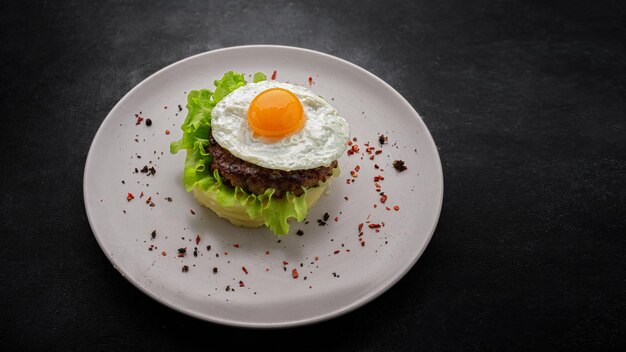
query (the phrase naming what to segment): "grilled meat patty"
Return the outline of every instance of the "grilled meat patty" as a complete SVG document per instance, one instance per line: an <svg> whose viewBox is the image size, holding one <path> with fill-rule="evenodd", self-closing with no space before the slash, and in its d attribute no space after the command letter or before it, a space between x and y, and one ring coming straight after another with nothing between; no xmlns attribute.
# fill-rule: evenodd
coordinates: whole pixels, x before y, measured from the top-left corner
<svg viewBox="0 0 626 352"><path fill-rule="evenodd" d="M282 198L286 192L290 192L297 196L303 194L304 190L318 185L321 181L323 182L332 176L333 170L338 164L336 160L331 163L328 167L320 167L312 169L288 171L270 169L261 167L245 161L234 156L227 150L223 148L211 137L209 145L206 148L206 152L212 155L213 160L210 166L212 172L217 169L224 183L231 186L238 186L250 193L253 193L258 195L262 194L269 188L275 189L274 197Z"/></svg>

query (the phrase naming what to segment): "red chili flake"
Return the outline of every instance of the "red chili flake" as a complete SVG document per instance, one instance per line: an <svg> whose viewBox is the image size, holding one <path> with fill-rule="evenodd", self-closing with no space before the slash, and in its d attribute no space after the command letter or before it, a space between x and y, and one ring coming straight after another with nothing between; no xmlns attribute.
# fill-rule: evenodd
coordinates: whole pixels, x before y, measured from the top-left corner
<svg viewBox="0 0 626 352"><path fill-rule="evenodd" d="M339 253L341 251L339 250L335 250L334 253L335 255Z"/></svg>
<svg viewBox="0 0 626 352"><path fill-rule="evenodd" d="M363 225L365 224L361 223L358 225L358 230L359 232L362 231Z"/></svg>
<svg viewBox="0 0 626 352"><path fill-rule="evenodd" d="M288 262L287 261L283 261L282 264L284 265L288 265Z"/></svg>
<svg viewBox="0 0 626 352"><path fill-rule="evenodd" d="M360 170L360 166L359 165L355 166L355 167L354 171L358 172Z"/></svg>
<svg viewBox="0 0 626 352"><path fill-rule="evenodd" d="M349 147L350 146L353 144L352 141L349 140L347 143Z"/></svg>
<svg viewBox="0 0 626 352"><path fill-rule="evenodd" d="M354 178L358 177L357 171L356 173L353 169L350 173L352 177L356 177Z"/></svg>
<svg viewBox="0 0 626 352"><path fill-rule="evenodd" d="M297 279L299 275L297 269L295 268L293 269L292 270L292 277L295 279Z"/></svg>
<svg viewBox="0 0 626 352"><path fill-rule="evenodd" d="M310 75L308 78L309 85L312 85L313 83L313 79Z"/></svg>
<svg viewBox="0 0 626 352"><path fill-rule="evenodd" d="M239 283L239 287L245 287L245 286L244 282L240 280Z"/></svg>
<svg viewBox="0 0 626 352"><path fill-rule="evenodd" d="M385 203L388 197L386 197L388 196L383 194L380 198L381 203Z"/></svg>
<svg viewBox="0 0 626 352"><path fill-rule="evenodd" d="M371 155L369 158L369 160L374 160L375 155Z"/></svg>
<svg viewBox="0 0 626 352"><path fill-rule="evenodd" d="M377 208L377 204L374 204L373 207L376 208Z"/></svg>
<svg viewBox="0 0 626 352"><path fill-rule="evenodd" d="M361 244L362 247L365 246L365 240L364 242L362 239Z"/></svg>
<svg viewBox="0 0 626 352"><path fill-rule="evenodd" d="M351 184L350 179L346 179L346 184L350 184L350 182Z"/></svg>
<svg viewBox="0 0 626 352"><path fill-rule="evenodd" d="M140 200L144 195L144 192L143 191L141 192L139 198L140 196Z"/></svg>
<svg viewBox="0 0 626 352"><path fill-rule="evenodd" d="M377 155L382 153L382 150L379 150L375 151L375 154Z"/></svg>
<svg viewBox="0 0 626 352"><path fill-rule="evenodd" d="M347 151L347 155L350 156L354 154L354 150L353 152L352 149L348 149Z"/></svg>
<svg viewBox="0 0 626 352"><path fill-rule="evenodd" d="M388 207L387 208L386 206L386 210L389 211L392 209Z"/></svg>
<svg viewBox="0 0 626 352"><path fill-rule="evenodd" d="M171 133L169 129L165 131L165 134L168 135Z"/></svg>
<svg viewBox="0 0 626 352"><path fill-rule="evenodd" d="M141 123L143 120L143 118L139 116L137 116L136 125L142 124Z"/></svg>
<svg viewBox="0 0 626 352"><path fill-rule="evenodd" d="M246 267L244 266L242 266L242 270L247 276L248 272L248 271Z"/></svg>
<svg viewBox="0 0 626 352"><path fill-rule="evenodd" d="M396 205L392 208L396 211L397 211L401 208L397 205Z"/></svg>
<svg viewBox="0 0 626 352"><path fill-rule="evenodd" d="M334 220L336 222L338 222L339 218L340 217L335 217Z"/></svg>
<svg viewBox="0 0 626 352"><path fill-rule="evenodd" d="M266 256L267 255L271 254L270 253L269 249L268 251L265 251Z"/></svg>
<svg viewBox="0 0 626 352"><path fill-rule="evenodd" d="M380 181L380 176L374 176L373 180L375 181L373 182L377 182Z"/></svg>
<svg viewBox="0 0 626 352"><path fill-rule="evenodd" d="M151 202L151 195L150 197L148 197L147 201L146 199L146 204L150 204Z"/></svg>
<svg viewBox="0 0 626 352"><path fill-rule="evenodd" d="M127 195L127 201L129 201L129 202L134 199L134 195L132 193L128 192Z"/></svg>
<svg viewBox="0 0 626 352"><path fill-rule="evenodd" d="M374 148L376 147L367 147L366 150L367 153L370 154L371 154L372 150L376 149Z"/></svg>
<svg viewBox="0 0 626 352"><path fill-rule="evenodd" d="M166 256L167 255L166 251L162 251L161 255L162 253L162 256Z"/></svg>
<svg viewBox="0 0 626 352"><path fill-rule="evenodd" d="M369 228L373 229L380 228L381 226L381 225L376 223L372 223L368 225L369 227Z"/></svg>
<svg viewBox="0 0 626 352"><path fill-rule="evenodd" d="M355 144L351 146L351 149L353 153L355 153L359 152L359 146Z"/></svg>
<svg viewBox="0 0 626 352"><path fill-rule="evenodd" d="M233 245L235 248L239 248L240 246L238 243L237 244L233 244Z"/></svg>
<svg viewBox="0 0 626 352"><path fill-rule="evenodd" d="M314 261L318 261L319 259L319 258L317 255L314 259L316 260Z"/></svg>
<svg viewBox="0 0 626 352"><path fill-rule="evenodd" d="M274 80L276 79L277 72L278 71L274 70L271 76L271 79Z"/></svg>
<svg viewBox="0 0 626 352"><path fill-rule="evenodd" d="M224 252L224 255L228 255L228 252Z"/></svg>
<svg viewBox="0 0 626 352"><path fill-rule="evenodd" d="M199 235L197 235L195 239L196 245L198 245L200 243L201 239Z"/></svg>

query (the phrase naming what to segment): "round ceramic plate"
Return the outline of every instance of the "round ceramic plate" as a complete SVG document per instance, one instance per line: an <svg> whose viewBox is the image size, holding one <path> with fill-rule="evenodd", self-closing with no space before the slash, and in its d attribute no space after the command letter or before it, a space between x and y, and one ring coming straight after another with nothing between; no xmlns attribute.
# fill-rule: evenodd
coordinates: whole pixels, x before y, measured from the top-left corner
<svg viewBox="0 0 626 352"><path fill-rule="evenodd" d="M436 227L442 203L443 189L442 169L435 144L419 115L401 95L380 79L356 65L326 54L299 48L263 45L227 48L197 55L175 63L152 75L129 92L110 112L100 127L92 143L85 166L84 181L85 206L92 230L103 251L120 273L142 291L165 305L195 317L222 324L250 327L284 327L313 323L341 315L367 303L388 289L409 271L426 247ZM185 153L169 154L169 143L182 137L180 127L186 116L186 95L190 90L213 87L213 82L229 70L242 72L249 82L256 71L264 72L270 80L274 71L276 80L305 86L326 99L350 123L354 154L341 156L339 163L342 173L330 186L303 223L292 222L290 234L278 238L266 228L248 229L236 227L196 203L192 194L185 191L182 180ZM401 172L392 167L395 160L403 160L407 169ZM381 135L386 139L381 146Z"/></svg>

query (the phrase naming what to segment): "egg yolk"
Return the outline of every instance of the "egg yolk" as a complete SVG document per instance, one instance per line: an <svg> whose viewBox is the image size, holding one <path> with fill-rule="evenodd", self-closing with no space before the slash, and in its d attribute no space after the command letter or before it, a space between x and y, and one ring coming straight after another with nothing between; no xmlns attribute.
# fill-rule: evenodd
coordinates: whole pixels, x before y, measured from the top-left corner
<svg viewBox="0 0 626 352"><path fill-rule="evenodd" d="M285 89L279 88L272 88L261 92L251 101L248 111L247 118L250 127L255 134L265 137L274 138L282 138L298 131L304 126L305 120L304 110L301 103L295 94Z"/></svg>

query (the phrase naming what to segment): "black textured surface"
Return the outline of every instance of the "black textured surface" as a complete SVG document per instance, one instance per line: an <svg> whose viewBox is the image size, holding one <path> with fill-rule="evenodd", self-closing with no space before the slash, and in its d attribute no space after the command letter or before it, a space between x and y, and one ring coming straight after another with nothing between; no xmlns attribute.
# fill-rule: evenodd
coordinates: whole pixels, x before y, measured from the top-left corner
<svg viewBox="0 0 626 352"><path fill-rule="evenodd" d="M3 346L11 349L92 350L173 350L197 342L210 351L236 347L308 350L570 350L617 349L626 343L626 199L626 11L623 1L556 1L548 6L536 1L426 1L336 3L331 1L295 2L192 1L184 2L149 1L10 3L0 5L1 146L2 168L0 271L0 337ZM440 149L446 184L443 212L435 235L420 261L395 287L367 306L337 319L308 327L275 331L240 330L202 322L170 310L142 294L113 269L95 241L88 224L82 198L83 167L90 143L101 121L118 100L135 85L160 68L191 55L218 48L255 43L294 45L330 53L362 66L389 82L421 113Z"/></svg>

